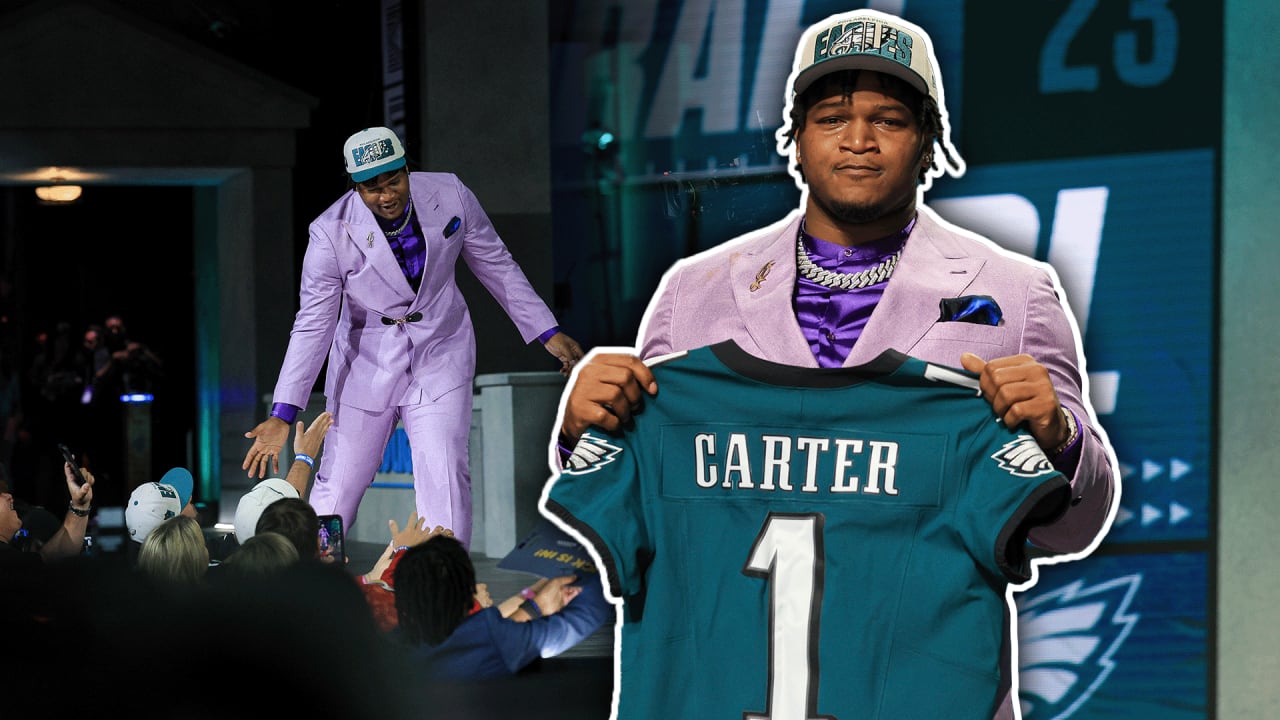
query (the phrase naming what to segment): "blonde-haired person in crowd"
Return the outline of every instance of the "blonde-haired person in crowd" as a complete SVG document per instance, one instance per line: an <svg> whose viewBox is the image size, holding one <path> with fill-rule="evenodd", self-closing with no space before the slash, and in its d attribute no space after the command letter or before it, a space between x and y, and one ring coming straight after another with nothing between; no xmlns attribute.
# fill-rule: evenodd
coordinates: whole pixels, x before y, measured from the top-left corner
<svg viewBox="0 0 1280 720"><path fill-rule="evenodd" d="M194 518L182 514L164 520L148 533L140 548L137 561L137 569L158 585L176 588L185 587L196 587L202 584L209 565L209 552L202 528Z"/></svg>

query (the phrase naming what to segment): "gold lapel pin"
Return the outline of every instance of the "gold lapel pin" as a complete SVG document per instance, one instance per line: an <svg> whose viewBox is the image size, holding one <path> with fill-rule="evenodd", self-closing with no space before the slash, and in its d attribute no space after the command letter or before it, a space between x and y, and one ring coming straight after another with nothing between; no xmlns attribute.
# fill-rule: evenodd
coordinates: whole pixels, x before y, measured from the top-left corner
<svg viewBox="0 0 1280 720"><path fill-rule="evenodd" d="M766 279L776 261L770 260L757 272L755 279L749 287L750 292L754 292L760 289L761 285Z"/></svg>

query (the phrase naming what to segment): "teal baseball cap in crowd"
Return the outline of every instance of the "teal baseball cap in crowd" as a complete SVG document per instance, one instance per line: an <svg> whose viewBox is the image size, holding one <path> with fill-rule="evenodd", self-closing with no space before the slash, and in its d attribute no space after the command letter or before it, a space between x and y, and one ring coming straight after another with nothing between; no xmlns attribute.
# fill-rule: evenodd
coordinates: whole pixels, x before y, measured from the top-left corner
<svg viewBox="0 0 1280 720"><path fill-rule="evenodd" d="M193 478L190 472L184 468L176 467L166 472L159 481L143 483L133 490L125 510L126 527L132 540L141 543L152 530L166 519L179 515L191 500L193 491Z"/></svg>

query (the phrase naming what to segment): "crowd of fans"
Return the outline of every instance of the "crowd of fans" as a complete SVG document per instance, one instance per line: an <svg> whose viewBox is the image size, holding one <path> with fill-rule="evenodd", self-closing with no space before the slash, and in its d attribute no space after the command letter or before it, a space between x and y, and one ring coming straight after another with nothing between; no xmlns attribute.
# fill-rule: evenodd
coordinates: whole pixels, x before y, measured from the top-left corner
<svg viewBox="0 0 1280 720"><path fill-rule="evenodd" d="M63 463L66 512L60 526L52 512L20 500L8 485L0 485L0 632L9 651L0 654L0 679L24 690L4 706L48 717L83 713L86 706L136 717L208 716L225 711L237 717L326 715L383 718L436 716L537 717L535 682L516 694L493 689L493 682L518 681L541 659L560 654L615 619L614 607L604 598L599 576L544 578L499 603L490 598L465 549L448 528L430 527L414 511L403 528L389 518L389 542L372 567L353 569L320 554L320 519L305 498L311 465L296 461L286 477L262 480L239 500L230 545L200 524L192 501L193 479L185 468L174 468L133 490L125 506L128 541L118 553L89 552L85 544L96 479L91 471ZM324 412L310 427L298 422L294 452L315 456L333 419ZM573 707L555 699L544 707ZM65 694L74 685L76 701Z"/></svg>

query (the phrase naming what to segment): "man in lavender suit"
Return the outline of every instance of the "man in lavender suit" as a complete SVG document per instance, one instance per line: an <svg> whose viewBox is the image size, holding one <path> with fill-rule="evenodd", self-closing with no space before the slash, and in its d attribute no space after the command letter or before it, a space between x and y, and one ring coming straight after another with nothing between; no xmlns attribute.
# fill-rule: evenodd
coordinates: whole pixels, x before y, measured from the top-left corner
<svg viewBox="0 0 1280 720"><path fill-rule="evenodd" d="M892 15L863 10L827 18L805 32L798 47L778 149L785 157L794 143L794 176L802 192L801 207L776 224L679 262L666 273L640 327L639 355L646 358L732 339L747 352L771 361L806 367L838 367L862 364L891 348L928 361L979 373L981 391L1003 423L1029 431L1072 486L1072 503L1063 515L1031 530L1032 554L1070 560L1093 550L1113 521L1119 489L1119 465L1088 399L1081 340L1055 272L1047 265L1004 251L987 240L943 221L921 201L933 178L947 172L959 177L965 168L951 144L941 82L928 35L921 29ZM615 431L641 410L645 395L658 393L653 374L635 354L595 352L581 365L561 405L561 459L589 426ZM1016 680L1007 657L1002 659L1003 688L991 705L995 718L1015 716Z"/></svg>
<svg viewBox="0 0 1280 720"><path fill-rule="evenodd" d="M376 126L353 134L344 145L346 167L354 186L311 223L300 285L300 305L274 393L270 417L245 435L255 440L242 465L252 477L278 471L278 455L298 412L305 407L321 366L328 360L324 392L334 420L308 501L319 514L339 514L350 528L364 493L372 482L397 422L403 424L411 450L417 511L430 525L447 527L468 548L472 524L468 448L475 363L475 337L469 310L455 282L454 270L459 255L504 309L527 343L537 339L560 363L566 376L583 353L578 343L558 329L556 319L517 265L473 193L452 173L409 172L400 138L390 129ZM314 459L298 454L294 461L312 463Z"/></svg>

